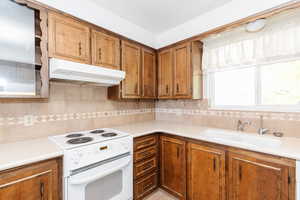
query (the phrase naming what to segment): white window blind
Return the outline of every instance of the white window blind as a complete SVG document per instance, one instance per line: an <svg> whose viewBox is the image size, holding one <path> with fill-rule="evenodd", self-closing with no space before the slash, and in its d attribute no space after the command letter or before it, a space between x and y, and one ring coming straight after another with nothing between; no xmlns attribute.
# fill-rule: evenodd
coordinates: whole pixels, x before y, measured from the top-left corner
<svg viewBox="0 0 300 200"><path fill-rule="evenodd" d="M205 75L207 87L206 94L210 101L211 107L225 109L238 109L284 111L300 111L300 14L299 10L294 10L289 12L271 17L267 19L266 27L262 30L256 33L252 33L246 32L244 25L236 29L212 36L203 40L203 70Z"/></svg>

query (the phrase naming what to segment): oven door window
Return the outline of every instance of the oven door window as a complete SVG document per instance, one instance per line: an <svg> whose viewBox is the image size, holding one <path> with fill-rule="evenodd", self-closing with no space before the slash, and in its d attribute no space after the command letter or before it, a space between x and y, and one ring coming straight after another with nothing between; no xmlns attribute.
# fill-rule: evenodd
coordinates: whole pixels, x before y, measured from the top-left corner
<svg viewBox="0 0 300 200"><path fill-rule="evenodd" d="M109 200L116 196L116 194L118 194L122 193L123 188L122 187L123 180L122 169L118 171L113 173L109 175L95 181L96 182L89 183L86 187L85 196L85 200L100 200L98 199L105 200Z"/></svg>

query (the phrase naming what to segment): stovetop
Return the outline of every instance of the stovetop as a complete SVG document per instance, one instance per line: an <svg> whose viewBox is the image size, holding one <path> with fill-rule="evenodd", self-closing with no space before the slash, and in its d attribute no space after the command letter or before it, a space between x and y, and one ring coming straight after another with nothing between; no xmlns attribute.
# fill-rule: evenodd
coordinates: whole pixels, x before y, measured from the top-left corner
<svg viewBox="0 0 300 200"><path fill-rule="evenodd" d="M128 134L115 130L107 128L104 128L100 129L95 129L86 131L74 132L62 135L53 136L49 138L62 148L65 149L69 149L76 148L87 145L101 142L109 140L117 139L123 137L128 136Z"/></svg>

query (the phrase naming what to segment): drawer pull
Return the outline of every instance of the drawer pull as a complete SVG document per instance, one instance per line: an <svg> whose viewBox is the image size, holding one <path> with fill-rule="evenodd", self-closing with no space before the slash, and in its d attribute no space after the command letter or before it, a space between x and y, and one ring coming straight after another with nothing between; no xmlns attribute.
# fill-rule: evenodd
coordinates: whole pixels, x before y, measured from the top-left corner
<svg viewBox="0 0 300 200"><path fill-rule="evenodd" d="M137 149L140 149L144 147L149 146L155 143L155 142L154 138L150 138L152 139L147 139L149 140L144 141L137 145Z"/></svg>
<svg viewBox="0 0 300 200"><path fill-rule="evenodd" d="M140 155L146 157L152 155L152 153L148 151L140 153Z"/></svg>
<svg viewBox="0 0 300 200"><path fill-rule="evenodd" d="M145 170L147 170L153 167L153 164L151 163L147 163L149 164L144 165L142 169Z"/></svg>
<svg viewBox="0 0 300 200"><path fill-rule="evenodd" d="M153 182L152 181L150 182L143 187L144 191L148 190L153 187Z"/></svg>
<svg viewBox="0 0 300 200"><path fill-rule="evenodd" d="M79 56L83 55L82 54L82 51L81 42L79 42Z"/></svg>
<svg viewBox="0 0 300 200"><path fill-rule="evenodd" d="M101 61L102 56L102 52L100 47L99 49L99 60Z"/></svg>

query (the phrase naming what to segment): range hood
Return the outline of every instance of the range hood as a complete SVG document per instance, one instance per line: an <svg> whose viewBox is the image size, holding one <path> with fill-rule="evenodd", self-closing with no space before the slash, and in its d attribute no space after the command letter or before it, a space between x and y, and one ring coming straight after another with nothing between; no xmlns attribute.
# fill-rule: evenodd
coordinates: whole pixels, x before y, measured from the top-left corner
<svg viewBox="0 0 300 200"><path fill-rule="evenodd" d="M85 64L58 59L54 58L50 58L50 65L49 67L50 79L55 79L59 80L70 81L95 85L102 86L109 86L118 85L125 77L125 73L124 71L108 69L100 66L96 66Z"/></svg>

